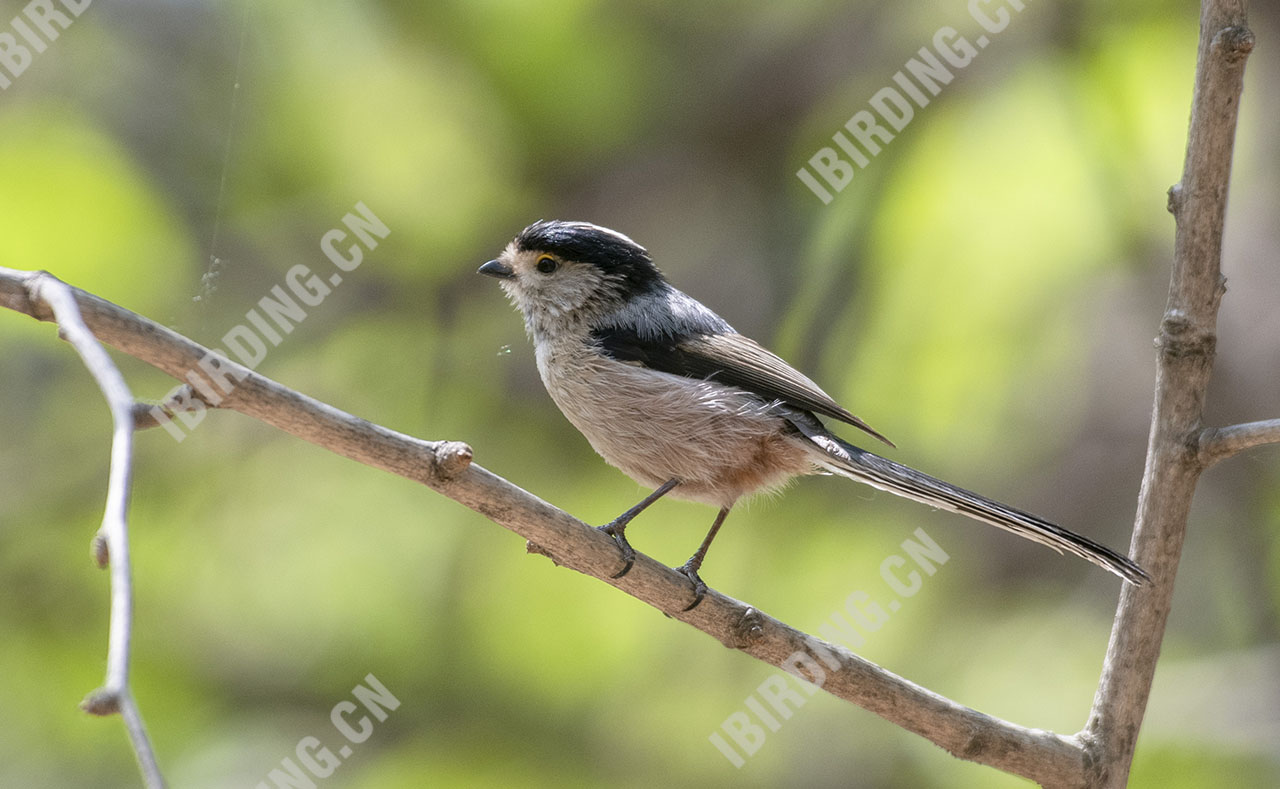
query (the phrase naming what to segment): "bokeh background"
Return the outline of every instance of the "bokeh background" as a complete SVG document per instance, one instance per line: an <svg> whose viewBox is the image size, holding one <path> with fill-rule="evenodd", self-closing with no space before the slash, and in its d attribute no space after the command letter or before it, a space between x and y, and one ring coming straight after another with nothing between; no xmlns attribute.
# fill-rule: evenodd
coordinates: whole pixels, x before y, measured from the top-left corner
<svg viewBox="0 0 1280 789"><path fill-rule="evenodd" d="M222 3L98 0L0 95L0 265L41 269L212 345L298 263L328 273L319 238L363 201L392 232L262 363L259 372L368 419L423 438L468 440L481 464L591 523L605 523L644 492L596 457L543 393L520 322L493 282L472 273L525 224L542 217L590 219L637 238L677 284L792 361L902 447L891 456L1054 519L1116 547L1127 547L1151 412L1154 336L1165 299L1173 230L1164 192L1181 174L1199 11L1191 1L1032 3L828 206L793 175L943 25L979 35L962 2L528 2L524 0ZM372 672L401 703L323 786L494 785L1000 787L1024 782L960 760L827 694L814 695L737 769L708 741L774 671L604 586L525 552L522 540L430 490L342 459L233 413L213 413L180 445L159 429L139 435L132 522L137 587L134 684L163 766L175 787L257 786L310 735L337 749L329 712ZM868 659L970 706L1027 725L1074 733L1086 722L1120 582L1096 568L987 527L834 479L815 478L733 513L703 572L712 586L809 631L829 621L853 591L895 600L878 569L920 527L950 556L857 650ZM76 709L104 671L108 585L88 556L105 495L110 419L94 384L52 326L0 312L0 786L135 786L139 778L121 724ZM1280 452L1261 448L1210 470L1198 490L1165 651L1133 771L1133 787L1277 786L1280 772ZM1280 281L1277 18L1257 5L1224 249L1228 283L1208 418L1218 424L1280 416ZM714 512L700 505L662 501L632 529L638 549L676 565L694 550ZM160 399L174 382L118 354L136 395Z"/></svg>

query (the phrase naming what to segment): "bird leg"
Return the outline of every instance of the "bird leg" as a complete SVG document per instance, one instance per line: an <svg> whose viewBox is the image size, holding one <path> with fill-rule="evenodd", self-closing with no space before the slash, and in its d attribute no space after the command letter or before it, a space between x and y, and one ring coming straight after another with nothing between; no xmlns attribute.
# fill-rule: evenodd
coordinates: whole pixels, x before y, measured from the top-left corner
<svg viewBox="0 0 1280 789"><path fill-rule="evenodd" d="M680 481L678 478L671 478L637 504L604 526L597 527L598 530L612 537L618 546L625 564L622 570L610 578L619 578L625 576L633 566L636 553L625 537L625 529L630 521L649 506L678 485Z"/></svg>
<svg viewBox="0 0 1280 789"><path fill-rule="evenodd" d="M694 599L692 603L683 610L687 612L696 607L703 600L707 587L700 577L698 573L709 547L729 512L730 507L725 507L720 510L707 534L699 548L691 558L676 570L687 576L693 585Z"/></svg>

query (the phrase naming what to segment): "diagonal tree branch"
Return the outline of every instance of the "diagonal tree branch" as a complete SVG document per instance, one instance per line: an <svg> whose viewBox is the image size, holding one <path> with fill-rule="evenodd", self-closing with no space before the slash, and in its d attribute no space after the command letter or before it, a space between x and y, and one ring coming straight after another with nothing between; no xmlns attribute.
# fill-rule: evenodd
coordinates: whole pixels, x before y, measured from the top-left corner
<svg viewBox="0 0 1280 789"><path fill-rule="evenodd" d="M230 361L221 362L238 383L218 405L241 412L343 456L427 485L524 537L555 562L601 580L736 649L821 686L825 690L925 738L957 756L1016 774L1049 786L1085 786L1086 754L1079 739L1005 722L956 703L896 675L839 647L797 630L741 602L709 590L700 606L685 613L692 592L684 575L640 553L630 574L614 580L619 560L614 540L471 461L471 448L458 442L420 440L363 420L290 389ZM186 382L191 374L206 375L199 364L211 352L189 339L96 296L72 289L86 323L99 339ZM51 275L0 268L0 305L49 322L57 317L44 298Z"/></svg>
<svg viewBox="0 0 1280 789"><path fill-rule="evenodd" d="M1126 784L1171 606L1175 578L1194 490L1205 463L1198 447L1203 409L1216 346L1216 317L1225 287L1221 271L1221 245L1236 124L1245 62L1255 39L1246 26L1246 0L1202 0L1200 39L1187 149L1182 180L1169 190L1169 207L1176 220L1175 249L1168 303L1159 332L1155 399L1147 457L1130 555L1150 573L1153 584L1123 587L1104 666L1089 722L1079 736L1090 752L1090 785L1118 789Z"/></svg>
<svg viewBox="0 0 1280 789"><path fill-rule="evenodd" d="M1169 205L1178 225L1168 307L1160 327L1155 406L1131 555L1151 572L1153 583L1142 588L1124 585L1103 672L1087 727L1074 737L1018 726L969 709L712 590L694 611L683 612L690 593L685 577L641 554L627 577L612 579L619 558L610 538L471 462L471 448L459 443L422 441L367 422L287 388L214 354L191 340L99 298L68 287L47 274L0 269L0 305L61 325L107 393L115 421L111 495L97 551L113 560L113 624L107 686L85 702L89 708L123 712L145 773L155 763L127 683L129 574L124 512L127 502L129 445L133 429L161 424L160 417L193 405L191 398L156 409L137 407L107 356L88 333L190 385L192 393L220 390L209 370L222 368L237 383L215 405L235 410L349 458L425 484L530 540L531 549L613 586L749 655L809 680L838 697L857 704L959 756L1055 787L1122 787L1126 783L1165 628L1191 500L1200 473L1212 463L1248 447L1280 440L1280 420L1206 430L1200 422L1216 344L1215 321L1224 287L1220 269L1222 228L1243 69L1254 40L1246 25L1244 0L1204 0L1192 117L1183 179L1170 190ZM104 383L103 361L119 382Z"/></svg>
<svg viewBox="0 0 1280 789"><path fill-rule="evenodd" d="M113 434L107 499L102 524L93 541L93 551L99 566L111 568L111 604L107 668L104 686L90 694L80 705L88 712L98 715L121 713L143 775L149 787L161 787L165 784L129 684L129 671L133 601L127 518L131 482L134 399L121 373L82 318L75 294L69 286L51 275L42 274L31 281L32 300L46 304L59 325L61 334L79 354L107 400L113 420Z"/></svg>
<svg viewBox="0 0 1280 789"><path fill-rule="evenodd" d="M1202 431L1199 438L1199 455L1201 463L1205 468L1242 451L1262 445L1280 443L1280 419L1272 419L1224 427L1207 428Z"/></svg>
<svg viewBox="0 0 1280 789"><path fill-rule="evenodd" d="M1227 190L1245 60L1253 47L1245 0L1202 0L1201 30L1189 136L1182 180L1169 191L1169 207L1176 220L1175 256L1168 303L1159 331L1155 403L1131 553L1149 572L1154 582L1143 587L1123 586L1101 680L1087 726L1074 737L1023 727L972 710L712 590L694 611L684 612L691 592L684 576L641 554L630 575L614 580L619 561L612 539L472 462L471 448L458 442L418 440L340 411L228 361L216 360L236 384L212 406L235 410L349 458L427 485L529 540L531 550L613 586L755 658L788 671L925 738L956 755L1055 787L1123 787L1127 780L1171 606L1174 582L1195 487L1205 468L1248 447L1280 442L1280 419L1221 428L1204 428L1202 414L1216 346L1216 317L1224 290L1220 259ZM56 324L82 357L109 402L113 419L112 459L106 512L93 546L99 562L111 568L111 623L106 684L84 701L85 709L100 714L121 713L149 785L164 785L128 682L132 598L126 521L133 431L164 424L162 417L202 403L195 393L221 389L210 371L211 352L186 337L42 273L0 268L0 305ZM100 340L193 386L192 397L157 408L138 406Z"/></svg>

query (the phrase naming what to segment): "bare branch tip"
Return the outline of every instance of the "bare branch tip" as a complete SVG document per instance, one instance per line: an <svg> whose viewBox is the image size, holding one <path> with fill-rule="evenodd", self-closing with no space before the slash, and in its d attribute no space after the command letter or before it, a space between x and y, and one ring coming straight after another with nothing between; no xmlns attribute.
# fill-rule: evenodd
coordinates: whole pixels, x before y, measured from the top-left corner
<svg viewBox="0 0 1280 789"><path fill-rule="evenodd" d="M162 404L152 403L141 401L135 401L131 409L133 418L134 430L140 431L160 426L161 422L155 413L157 410L166 417L172 418L174 414L171 409L167 408Z"/></svg>
<svg viewBox="0 0 1280 789"><path fill-rule="evenodd" d="M109 545L106 536L100 531L94 535L91 541L91 554L96 564L99 569L106 569L110 564L110 556Z"/></svg>
<svg viewBox="0 0 1280 789"><path fill-rule="evenodd" d="M103 688L99 688L88 695L80 704L80 708L87 713L98 716L110 716L120 712L121 704L120 695L116 692Z"/></svg>

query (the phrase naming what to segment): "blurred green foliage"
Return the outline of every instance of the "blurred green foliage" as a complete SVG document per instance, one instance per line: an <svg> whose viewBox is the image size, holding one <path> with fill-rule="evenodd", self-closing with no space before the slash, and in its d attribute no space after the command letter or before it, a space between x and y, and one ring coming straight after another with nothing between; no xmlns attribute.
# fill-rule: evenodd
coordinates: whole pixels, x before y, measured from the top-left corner
<svg viewBox="0 0 1280 789"><path fill-rule="evenodd" d="M1162 307L1173 233L1162 193L1180 174L1198 17L1191 2L1031 4L827 207L794 174L944 24L977 35L962 3L811 3L387 2L93 5L0 96L0 265L50 270L67 281L213 345L298 264L329 274L319 238L362 200L392 231L266 358L259 371L355 414L420 437L468 440L481 464L593 524L608 521L643 492L599 460L543 394L517 315L474 269L537 217L583 218L618 228L645 244L676 283L788 357L904 448L893 456L1044 514L1117 547L1125 546L1141 468L1151 393L1151 339ZM737 769L707 739L775 672L601 585L526 554L522 541L461 506L398 478L355 465L232 413L213 413L180 444L158 429L139 435L132 522L137 602L133 683L173 786L258 786L310 734L339 747L329 712L372 672L401 702L326 783L357 787L488 785L1022 786L1022 782L964 762L823 693L811 697ZM1083 727L1103 654L1118 582L1092 567L978 525L828 478L736 510L704 569L710 584L805 629L818 630L856 590L889 604L880 564L921 526L950 556L856 651L900 674L986 712L1069 734ZM0 786L134 786L137 776L120 723L82 715L75 704L102 680L108 581L88 560L106 484L109 418L94 385L51 326L0 312L0 710ZM1199 494L1165 655L1180 682L1157 684L1133 775L1133 787L1272 786L1280 782L1280 709L1238 716L1228 700L1280 696L1280 502L1275 452L1260 451L1208 475ZM1212 417L1237 422L1278 414L1276 309L1274 186L1280 178L1269 113L1278 61L1261 45L1250 63L1227 243L1229 276ZM713 513L703 506L663 501L634 528L638 548L675 565L691 553ZM160 399L173 381L118 355L137 396Z"/></svg>

